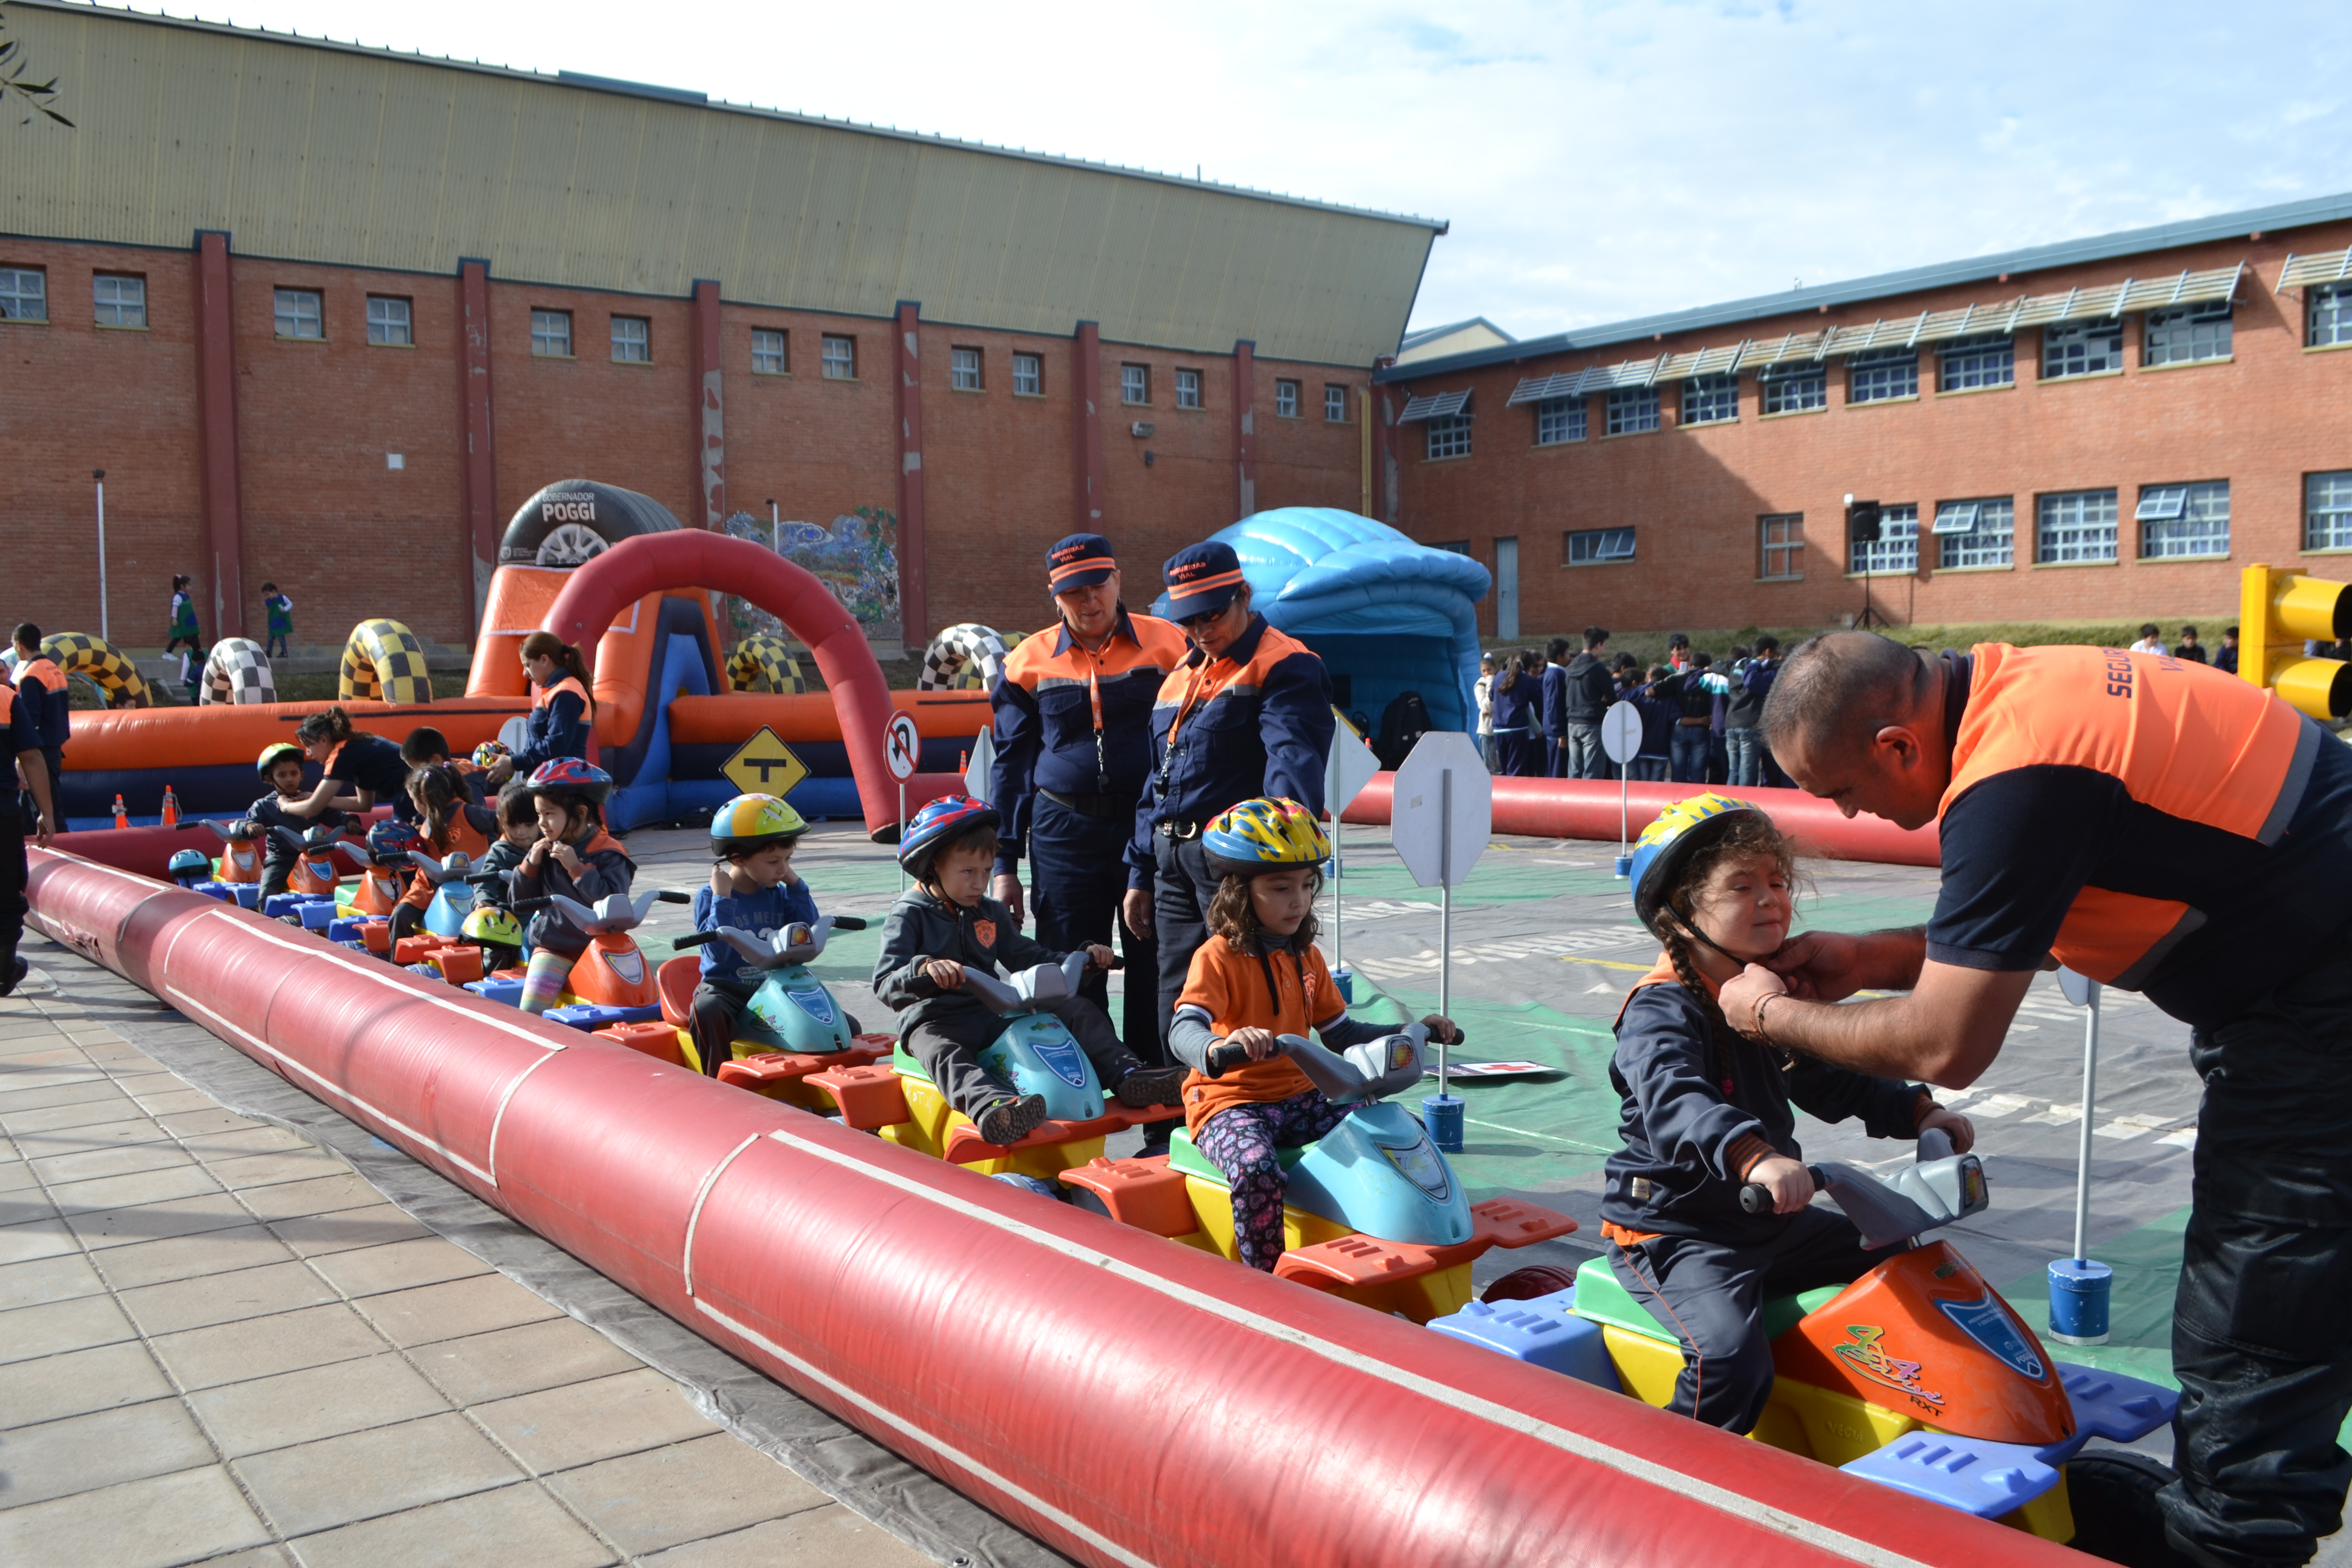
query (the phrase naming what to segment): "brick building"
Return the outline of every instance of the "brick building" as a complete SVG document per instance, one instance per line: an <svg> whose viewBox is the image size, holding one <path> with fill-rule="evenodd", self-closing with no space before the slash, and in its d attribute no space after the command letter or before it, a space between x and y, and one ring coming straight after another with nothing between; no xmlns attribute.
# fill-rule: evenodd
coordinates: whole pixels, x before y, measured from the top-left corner
<svg viewBox="0 0 2352 1568"><path fill-rule="evenodd" d="M1495 569L1497 591L1481 608L1483 629L1510 638L1601 622L1620 629L1838 624L1864 605L1898 623L2205 616L2235 604L2238 569L2255 561L2352 574L2352 195L2074 241L1388 366L1380 372L1380 514L1424 542L1460 547ZM1881 542L1854 544L1843 525L1848 496L1885 508Z"/></svg>
<svg viewBox="0 0 2352 1568"><path fill-rule="evenodd" d="M170 574L195 575L205 636L259 634L264 579L294 595L303 640L334 644L362 616L394 615L444 643L468 640L499 534L522 500L553 479L587 476L653 494L689 526L719 526L734 511L824 523L863 508L895 517L907 639L963 619L1024 628L1043 618L1042 551L1072 529L1099 527L1146 565L1258 507L1364 504L1371 472L1363 415L1371 363L1398 342L1437 223L704 100L702 95L572 75L549 77L204 24L18 0L10 25L76 124L12 128L0 208L0 457L10 477L10 617L94 632L100 620L91 470L105 469L110 619L120 644L160 645Z"/></svg>

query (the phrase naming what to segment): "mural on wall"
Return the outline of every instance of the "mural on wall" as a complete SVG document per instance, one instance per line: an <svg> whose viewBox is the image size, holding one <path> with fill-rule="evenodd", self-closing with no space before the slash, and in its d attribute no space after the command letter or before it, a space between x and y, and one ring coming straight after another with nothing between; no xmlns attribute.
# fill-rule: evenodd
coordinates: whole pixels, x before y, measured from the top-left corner
<svg viewBox="0 0 2352 1568"><path fill-rule="evenodd" d="M903 638L898 599L898 521L891 510L862 505L850 513L836 516L829 527L789 519L773 523L738 510L722 525L729 535L763 544L820 578L859 622L869 642L895 644ZM783 629L775 618L740 599L730 596L730 618L734 642L753 635L782 636Z"/></svg>

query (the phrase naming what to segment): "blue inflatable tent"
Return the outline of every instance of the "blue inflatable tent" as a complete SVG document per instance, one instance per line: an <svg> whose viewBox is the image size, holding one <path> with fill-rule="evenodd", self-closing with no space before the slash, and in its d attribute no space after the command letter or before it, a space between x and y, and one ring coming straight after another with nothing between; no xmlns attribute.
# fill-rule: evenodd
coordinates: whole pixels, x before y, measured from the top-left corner
<svg viewBox="0 0 2352 1568"><path fill-rule="evenodd" d="M1388 703L1406 689L1421 693L1435 729L1472 730L1479 648L1475 606L1492 586L1488 570L1467 556L1423 546L1386 524L1335 509L1294 507L1257 512L1212 536L1234 547L1252 588L1255 607L1276 626L1304 642L1325 660L1332 677L1336 704L1371 734ZM1154 613L1165 614L1164 594Z"/></svg>

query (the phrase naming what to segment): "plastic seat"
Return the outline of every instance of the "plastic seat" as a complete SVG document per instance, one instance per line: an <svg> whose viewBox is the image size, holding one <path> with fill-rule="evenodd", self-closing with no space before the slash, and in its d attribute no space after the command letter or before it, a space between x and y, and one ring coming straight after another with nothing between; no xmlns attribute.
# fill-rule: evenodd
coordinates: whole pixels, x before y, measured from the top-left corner
<svg viewBox="0 0 2352 1568"><path fill-rule="evenodd" d="M1169 1160L1171 1168L1221 1186L1231 1185L1224 1174L1200 1151L1186 1129L1180 1127L1171 1134ZM1286 1170L1297 1164L1315 1145L1279 1149L1277 1152L1279 1164Z"/></svg>
<svg viewBox="0 0 2352 1568"><path fill-rule="evenodd" d="M662 1020L677 1029L690 1031L691 1002L699 974L699 958L692 953L666 960L656 970L656 984Z"/></svg>

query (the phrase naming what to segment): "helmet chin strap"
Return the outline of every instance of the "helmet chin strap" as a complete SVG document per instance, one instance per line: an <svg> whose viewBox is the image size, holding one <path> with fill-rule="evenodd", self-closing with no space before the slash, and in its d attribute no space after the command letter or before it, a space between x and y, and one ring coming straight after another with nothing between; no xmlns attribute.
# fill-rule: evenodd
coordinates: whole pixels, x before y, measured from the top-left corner
<svg viewBox="0 0 2352 1568"><path fill-rule="evenodd" d="M1678 928L1693 940L1715 951L1743 968L1753 961L1730 952L1698 929L1694 919L1670 905L1668 910Z"/></svg>

